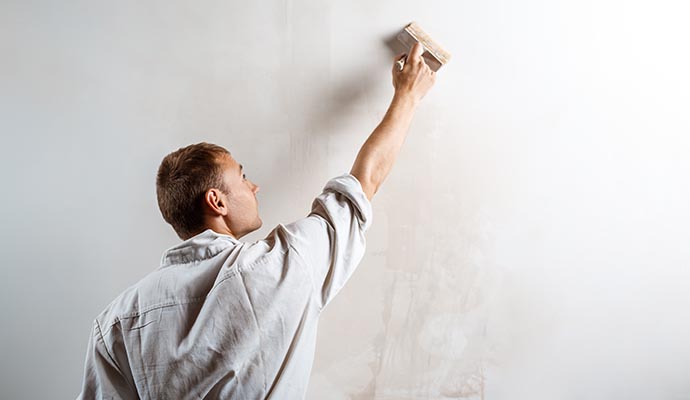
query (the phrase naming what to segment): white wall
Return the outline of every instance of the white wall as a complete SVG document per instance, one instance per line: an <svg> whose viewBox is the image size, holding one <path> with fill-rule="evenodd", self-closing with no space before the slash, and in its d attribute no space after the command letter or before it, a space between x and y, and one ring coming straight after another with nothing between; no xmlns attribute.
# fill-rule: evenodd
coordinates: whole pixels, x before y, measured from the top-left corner
<svg viewBox="0 0 690 400"><path fill-rule="evenodd" d="M327 179L349 169L359 146L383 116L391 96L390 53L385 40L414 19L454 54L417 114L398 162L374 203L374 223L369 233L368 251L356 275L324 314L309 395L310 399L690 399L690 77L688 6L680 1L382 1L339 2L292 0L267 2L93 1L52 2L4 1L0 7L0 111L2 200L0 250L3 256L0 296L2 303L0 397L10 399L71 398L78 394L90 322L119 292L158 266L162 252L179 241L157 211L154 174L165 153L201 140L225 145L262 187L259 197L265 227L245 239L258 240L277 224L303 216Z"/></svg>

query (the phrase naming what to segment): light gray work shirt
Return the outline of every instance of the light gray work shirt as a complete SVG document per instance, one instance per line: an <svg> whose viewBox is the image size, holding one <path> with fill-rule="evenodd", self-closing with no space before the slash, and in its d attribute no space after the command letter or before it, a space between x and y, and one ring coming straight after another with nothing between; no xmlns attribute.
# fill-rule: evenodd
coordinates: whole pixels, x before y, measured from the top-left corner
<svg viewBox="0 0 690 400"><path fill-rule="evenodd" d="M305 218L287 225L280 224L263 239L251 244L240 242L231 236L216 233L209 229L167 250L163 255L160 267L123 292L95 319L86 357L81 399L103 398L182 399L304 399L314 357L318 319L321 311L346 283L359 263L365 251L365 233L372 220L371 206L356 178L347 173L329 181L320 195L313 201L311 213Z"/></svg>

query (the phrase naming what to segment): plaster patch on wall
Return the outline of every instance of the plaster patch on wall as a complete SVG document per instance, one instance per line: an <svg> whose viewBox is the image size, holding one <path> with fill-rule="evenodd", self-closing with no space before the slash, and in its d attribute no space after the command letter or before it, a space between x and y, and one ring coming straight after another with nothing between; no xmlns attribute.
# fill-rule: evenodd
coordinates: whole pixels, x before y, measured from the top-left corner
<svg viewBox="0 0 690 400"><path fill-rule="evenodd" d="M386 259L387 270L393 277L385 282L382 312L383 329L374 341L376 359L371 362L372 380L355 398L398 399L441 398L483 399L485 376L483 371L493 347L487 333L488 300L493 297L499 273L492 260L486 255L492 245L492 224L490 216L484 209L467 204L456 204L452 207L439 208L434 203L454 202L454 196L431 198L431 206L421 210L410 205L409 224L390 223L388 235L391 243L405 243L401 235L408 237L419 235L414 223L431 209L447 211L430 215L429 230L426 234L428 246L401 246ZM391 216L387 221L400 221L405 219ZM400 269L402 260L406 260L404 270ZM455 210L453 215L448 215L448 210ZM397 205L404 210L405 205Z"/></svg>
<svg viewBox="0 0 690 400"><path fill-rule="evenodd" d="M315 382L315 387L310 387L310 391L320 393L328 393L329 398L340 399L356 399L361 397L350 395L354 393L368 392L368 386L372 380L373 376L373 371L367 367L375 356L374 348L370 347L362 349L356 354L345 357L331 364L325 369L317 373L312 374L310 385Z"/></svg>
<svg viewBox="0 0 690 400"><path fill-rule="evenodd" d="M430 354L444 359L455 360L460 359L467 344L468 340L464 332L463 319L463 314L442 314L430 318L420 331L419 344L423 350Z"/></svg>

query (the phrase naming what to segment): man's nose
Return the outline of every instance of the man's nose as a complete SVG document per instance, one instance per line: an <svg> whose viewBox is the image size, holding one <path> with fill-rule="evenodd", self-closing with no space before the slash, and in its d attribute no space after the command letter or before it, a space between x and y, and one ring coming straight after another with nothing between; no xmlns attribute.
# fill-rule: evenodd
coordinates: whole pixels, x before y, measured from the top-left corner
<svg viewBox="0 0 690 400"><path fill-rule="evenodd" d="M255 194L259 192L260 188L259 186L253 183L254 188L254 192Z"/></svg>

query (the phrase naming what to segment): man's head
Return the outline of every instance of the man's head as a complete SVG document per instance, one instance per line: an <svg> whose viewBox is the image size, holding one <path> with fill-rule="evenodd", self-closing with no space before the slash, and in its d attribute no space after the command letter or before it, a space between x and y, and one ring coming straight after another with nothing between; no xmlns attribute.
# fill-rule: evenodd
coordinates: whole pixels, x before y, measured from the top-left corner
<svg viewBox="0 0 690 400"><path fill-rule="evenodd" d="M156 183L158 202L163 217L174 229L180 238L185 240L209 228L218 233L227 234L239 238L261 227L262 222L258 214L258 203L256 197L259 187L246 178L242 167L223 147L203 142L181 148L165 157L158 170Z"/></svg>

